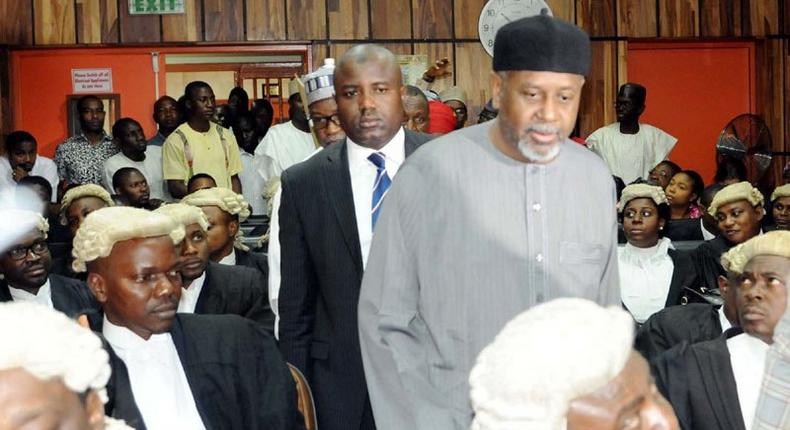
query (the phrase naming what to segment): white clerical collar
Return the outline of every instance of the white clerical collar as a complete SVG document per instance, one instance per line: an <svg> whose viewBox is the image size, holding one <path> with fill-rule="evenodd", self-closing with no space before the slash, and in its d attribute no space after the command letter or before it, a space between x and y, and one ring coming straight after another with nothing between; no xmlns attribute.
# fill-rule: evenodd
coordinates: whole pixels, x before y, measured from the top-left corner
<svg viewBox="0 0 790 430"><path fill-rule="evenodd" d="M102 333L107 340L114 349L132 350L142 348L148 348L152 346L160 345L166 342L173 342L169 332L158 334L153 334L146 340L125 327L116 325L109 321L105 313L103 320L103 324Z"/></svg>
<svg viewBox="0 0 790 430"><path fill-rule="evenodd" d="M732 327L731 323L726 316L724 310L724 305L723 305L718 308L718 312L719 320L722 330L722 333Z"/></svg>
<svg viewBox="0 0 790 430"><path fill-rule="evenodd" d="M234 247L231 252L231 253L224 257L219 261L219 264L232 266L236 265L236 252ZM204 274L205 276L205 272L204 270Z"/></svg>
<svg viewBox="0 0 790 430"><path fill-rule="evenodd" d="M194 313L200 295L206 278L206 269L200 276L191 282L188 287L182 288L181 296L177 312L180 313Z"/></svg>
<svg viewBox="0 0 790 430"><path fill-rule="evenodd" d="M347 137L349 162L350 165L367 165L372 163L367 159L370 155L376 152L384 154L387 171L390 177L394 177L398 169L405 159L405 133L402 126L391 140L380 149L376 150L359 145Z"/></svg>
<svg viewBox="0 0 790 430"><path fill-rule="evenodd" d="M668 257L668 250L674 248L670 239L666 238L660 238L654 247L644 248L635 247L629 243L626 243L623 250L623 256L626 261L632 264L638 265L644 262L659 260Z"/></svg>
<svg viewBox="0 0 790 430"><path fill-rule="evenodd" d="M727 339L727 346L734 378L736 383L737 395L741 409L743 419L747 426L753 422L761 387L761 383L765 368L766 356L770 346L758 338L743 333Z"/></svg>
<svg viewBox="0 0 790 430"><path fill-rule="evenodd" d="M14 301L20 301L37 303L53 309L53 304L51 294L51 288L49 278L46 281L39 289L37 294L33 294L23 289L16 288L8 284L9 291Z"/></svg>

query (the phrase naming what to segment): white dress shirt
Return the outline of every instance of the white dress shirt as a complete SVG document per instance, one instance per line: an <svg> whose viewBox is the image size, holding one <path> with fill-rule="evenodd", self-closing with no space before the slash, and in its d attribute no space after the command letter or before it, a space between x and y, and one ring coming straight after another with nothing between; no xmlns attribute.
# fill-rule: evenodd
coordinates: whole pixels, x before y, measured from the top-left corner
<svg viewBox="0 0 790 430"><path fill-rule="evenodd" d="M182 288L182 291L177 312L180 313L194 313L198 299L200 295L205 280L206 272L204 271L201 276L192 281L188 288Z"/></svg>
<svg viewBox="0 0 790 430"><path fill-rule="evenodd" d="M59 182L57 167L53 160L37 154L36 160L31 171L29 172L28 176L37 176L42 177L48 181L52 187L52 192L51 203L57 203L57 189ZM0 156L0 188L7 188L11 189L15 187L17 183L13 178L13 170L7 157L5 156Z"/></svg>
<svg viewBox="0 0 790 430"><path fill-rule="evenodd" d="M240 181L242 185L242 193L245 199L250 204L252 215L263 215L267 212L266 201L263 196L265 182L263 178L257 171L255 162L254 155L240 149L240 158L242 166L242 170L238 175Z"/></svg>
<svg viewBox="0 0 790 430"><path fill-rule="evenodd" d="M732 327L731 323L726 316L724 312L724 306L720 306L718 310L719 320L721 326L722 332L724 332Z"/></svg>
<svg viewBox="0 0 790 430"><path fill-rule="evenodd" d="M674 264L667 251L672 248L671 241L667 238L661 238L656 245L650 248L638 248L628 244L618 248L618 256L621 296L622 302L631 313L637 322L642 323L654 313L664 309L674 270Z"/></svg>
<svg viewBox="0 0 790 430"><path fill-rule="evenodd" d="M393 138L383 148L378 151L356 144L349 137L347 141L349 168L356 218L363 263L364 268L366 265L373 235L372 228L372 209L373 189L377 176L377 167L367 158L376 151L384 154L386 172L392 181L400 167L405 160L405 133L402 127Z"/></svg>
<svg viewBox="0 0 790 430"><path fill-rule="evenodd" d="M128 370L129 380L136 404L148 429L152 430L167 429L206 429L199 414L180 359L171 337L170 333L154 334L147 341L126 328L113 324L104 316L103 334L117 355L124 363Z"/></svg>
<svg viewBox="0 0 790 430"><path fill-rule="evenodd" d="M229 254L221 259L217 264L233 266L236 265L236 255L235 248L233 248L230 254Z"/></svg>
<svg viewBox="0 0 790 430"><path fill-rule="evenodd" d="M122 168L129 167L135 168L141 172L146 179L149 189L150 197L166 201L172 201L174 200L167 189L163 178L162 157L162 148L158 146L148 146L145 152L145 159L142 161L135 161L129 158L121 152L107 159L103 166L103 184L110 194L115 194L112 184L113 175Z"/></svg>
<svg viewBox="0 0 790 430"><path fill-rule="evenodd" d="M23 289L15 288L8 284L9 291L11 296L14 301L26 302L30 302L42 305L54 310L54 306L52 300L50 282L48 278L45 283L38 290L37 294L33 294Z"/></svg>
<svg viewBox="0 0 790 430"><path fill-rule="evenodd" d="M746 430L751 428L754 418L763 378L767 353L770 346L758 338L743 333L727 339L727 345L730 355L731 364L736 385L738 398Z"/></svg>

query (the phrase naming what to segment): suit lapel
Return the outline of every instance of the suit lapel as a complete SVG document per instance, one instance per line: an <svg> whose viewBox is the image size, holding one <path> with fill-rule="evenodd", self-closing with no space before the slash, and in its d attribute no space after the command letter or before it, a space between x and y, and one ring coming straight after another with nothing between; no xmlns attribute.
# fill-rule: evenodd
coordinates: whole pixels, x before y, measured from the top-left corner
<svg viewBox="0 0 790 430"><path fill-rule="evenodd" d="M201 374L194 374L195 367L191 366L191 355L189 350L192 345L187 345L186 336L180 316L177 315L173 322L170 333L189 386L193 396L197 410L204 425L208 429L221 428L217 423L212 423L211 418L206 412L206 408L203 404L205 398L200 395L200 386L197 380L201 378Z"/></svg>
<svg viewBox="0 0 790 430"><path fill-rule="evenodd" d="M674 268L667 297L665 304L665 307L673 306L680 302L680 298L684 291L684 288L682 284L683 279L686 275L686 267L677 267L680 261L675 251L670 249L668 253L673 262L673 266Z"/></svg>
<svg viewBox="0 0 790 430"><path fill-rule="evenodd" d="M346 140L339 144L330 146L324 150L323 160L324 183L327 188L327 197L330 201L342 233L343 237L359 273L362 274L362 260L353 194L349 169L349 164Z"/></svg>
<svg viewBox="0 0 790 430"><path fill-rule="evenodd" d="M12 295L11 297L10 291L6 282L1 280L0 285L0 302L9 302L13 300Z"/></svg>
<svg viewBox="0 0 790 430"><path fill-rule="evenodd" d="M734 332L727 331L714 342L710 342L706 348L697 348L695 354L698 367L711 408L722 429L745 430L742 414L737 393L737 389L726 343L726 338Z"/></svg>
<svg viewBox="0 0 790 430"><path fill-rule="evenodd" d="M215 293L215 289L214 284L212 281L212 276L211 266L215 263L209 262L205 270L205 277L202 288L197 300L194 312L196 314L205 314L205 307L206 307L210 297Z"/></svg>

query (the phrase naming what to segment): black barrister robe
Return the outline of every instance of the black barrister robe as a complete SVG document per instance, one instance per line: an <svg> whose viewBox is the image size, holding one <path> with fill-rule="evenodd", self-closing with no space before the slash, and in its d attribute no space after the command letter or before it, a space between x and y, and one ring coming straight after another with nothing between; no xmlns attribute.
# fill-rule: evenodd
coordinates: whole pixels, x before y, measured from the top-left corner
<svg viewBox="0 0 790 430"><path fill-rule="evenodd" d="M691 253L700 279L700 286L709 290L718 288L718 276L725 276L726 273L721 265L720 260L721 256L730 249L733 245L721 236L715 238L705 242L698 247Z"/></svg>
<svg viewBox="0 0 790 430"><path fill-rule="evenodd" d="M231 266L210 262L207 267L205 280L195 308L195 314L230 314L239 315L257 322L261 324L269 334L273 335L274 317L268 299L268 288L265 277L257 270L242 266Z"/></svg>
<svg viewBox="0 0 790 430"><path fill-rule="evenodd" d="M635 348L649 361L656 357L665 351L685 341L690 344L714 339L721 335L722 330L717 307L704 303L690 303L686 305L668 307L652 315L638 330L635 342Z"/></svg>
<svg viewBox="0 0 790 430"><path fill-rule="evenodd" d="M268 263L266 255L264 254L251 251L246 251L238 249L235 250L236 256L236 266L242 266L252 268L259 271L264 275L264 279L268 279Z"/></svg>
<svg viewBox="0 0 790 430"><path fill-rule="evenodd" d="M684 343L668 351L657 358L651 365L658 388L671 404L683 430L745 430L740 404L726 340L734 335L743 335L741 328L731 328L716 339L691 345Z"/></svg>
<svg viewBox="0 0 790 430"><path fill-rule="evenodd" d="M201 418L207 430L304 430L303 418L297 408L297 397L294 380L286 364L282 359L273 337L264 331L258 324L235 315L207 315L177 314L170 332ZM105 406L106 415L124 420L137 430L145 430L146 426L134 399L126 366L105 341L111 359L112 375L107 387L110 400Z"/></svg>
<svg viewBox="0 0 790 430"><path fill-rule="evenodd" d="M699 284L699 277L693 260L688 253L672 249L669 249L668 253L673 262L674 267L666 302L664 306L668 307L678 305L684 303L683 298L689 295L688 289L692 289Z"/></svg>
<svg viewBox="0 0 790 430"><path fill-rule="evenodd" d="M99 305L95 300L90 290L84 282L51 273L49 277L52 301L54 309L74 318L82 314L90 314L99 309ZM4 280L0 282L0 302L8 302L13 300L7 283Z"/></svg>

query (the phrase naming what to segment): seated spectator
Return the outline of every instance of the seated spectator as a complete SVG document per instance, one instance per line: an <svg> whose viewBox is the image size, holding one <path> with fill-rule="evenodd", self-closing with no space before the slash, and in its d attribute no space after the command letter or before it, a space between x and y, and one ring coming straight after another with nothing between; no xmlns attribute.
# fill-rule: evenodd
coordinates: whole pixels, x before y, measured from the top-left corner
<svg viewBox="0 0 790 430"><path fill-rule="evenodd" d="M212 120L214 122L218 124L227 129L231 129L232 124L235 120L235 116L234 116L230 107L226 104L216 106Z"/></svg>
<svg viewBox="0 0 790 430"><path fill-rule="evenodd" d="M6 222L10 222L20 229L21 237L6 245L7 251L0 253L0 302L17 301L32 302L64 313L71 317L90 312L98 307L87 286L82 282L51 273L52 267L52 259L46 239L49 227L48 222L38 213L22 210L0 210L0 214Z"/></svg>
<svg viewBox="0 0 790 430"><path fill-rule="evenodd" d="M678 165L671 161L667 160L663 160L651 170L648 177L654 184L659 186L663 189L666 190L671 180L676 174L681 172L682 170Z"/></svg>
<svg viewBox="0 0 790 430"><path fill-rule="evenodd" d="M417 87L410 85L406 85L401 97L404 111L404 119L403 126L407 129L418 132L425 132L429 126L430 119L428 101L424 93Z"/></svg>
<svg viewBox="0 0 790 430"><path fill-rule="evenodd" d="M161 148L157 146L148 146L142 128L138 122L130 118L122 118L115 122L112 128L114 139L121 148L121 152L111 157L104 163L103 172L103 186L110 192L114 192L113 175L120 169L126 167L135 168L145 177L150 194L153 198L161 200L172 200L167 192L162 174L162 155Z"/></svg>
<svg viewBox="0 0 790 430"><path fill-rule="evenodd" d="M105 113L102 100L93 95L87 95L80 98L76 104L79 115L80 132L60 144L56 149L54 160L58 168L58 174L60 178L66 185L97 184L102 184L102 170L105 160L118 153L120 149L116 141L104 131Z"/></svg>
<svg viewBox="0 0 790 430"><path fill-rule="evenodd" d="M785 311L787 304L787 281L790 277L790 232L776 231L755 237L732 249L722 259L722 264L730 271L738 274L732 287L741 327L728 330L721 336L713 340L694 344L683 344L666 352L653 363L658 387L671 403L683 429L710 430L752 428L768 349L772 341L775 327Z"/></svg>
<svg viewBox="0 0 790 430"><path fill-rule="evenodd" d="M456 121L454 129L458 129L463 128L466 124L468 117L467 105L466 105L468 98L466 93L461 87L453 86L443 90L439 95L441 102L445 104L452 109Z"/></svg>
<svg viewBox="0 0 790 430"><path fill-rule="evenodd" d="M111 374L108 355L102 347L102 342L97 336L60 313L41 306L28 303L0 304L0 326L6 328L0 332L0 344L4 345L0 353L0 415L4 429L33 428L111 430L134 430L122 421L105 417L103 404L107 401L105 387Z"/></svg>
<svg viewBox="0 0 790 430"><path fill-rule="evenodd" d="M94 184L88 184L70 188L64 195L61 204L59 222L63 225L68 227L73 238L86 217L94 211L105 207L114 206L114 203L109 193L103 188Z"/></svg>
<svg viewBox="0 0 790 430"><path fill-rule="evenodd" d="M146 179L140 171L133 167L125 167L116 171L112 178L112 186L122 206L128 206L152 210L158 208L164 201L150 198L149 187Z"/></svg>
<svg viewBox="0 0 790 430"><path fill-rule="evenodd" d="M65 242L71 242L71 237L69 231L66 227L60 224L58 216L59 212L59 205L49 203L53 194L53 190L49 181L44 178L37 176L26 176L20 180L15 191L15 200L17 208L29 210L41 214L47 221L50 227L47 239L48 243Z"/></svg>
<svg viewBox="0 0 790 430"><path fill-rule="evenodd" d="M717 169L714 177L714 181L725 186L740 182L747 181L747 172L745 164L742 161L732 157L726 157L717 165Z"/></svg>
<svg viewBox="0 0 790 430"><path fill-rule="evenodd" d="M653 314L666 307L682 304L686 293L686 288L695 286L697 279L693 262L687 254L676 251L668 238L663 237L662 232L669 219L669 207L663 191L660 187L646 184L633 184L625 188L618 206L622 219L624 230L628 243L623 247L618 248L618 254L621 298L624 305L638 323L643 323Z"/></svg>
<svg viewBox="0 0 790 430"><path fill-rule="evenodd" d="M700 245L692 254L700 280L700 290L703 294L718 287L718 276L724 276L725 272L720 263L721 256L732 247L748 240L757 235L761 232L761 224L764 214L764 199L762 194L747 182L741 182L727 186L717 193L708 209L708 213L715 217L721 235Z"/></svg>
<svg viewBox="0 0 790 430"><path fill-rule="evenodd" d="M200 173L191 177L188 182L187 185L188 194L191 194L197 191L205 189L217 187L216 181L209 175L204 173Z"/></svg>
<svg viewBox="0 0 790 430"><path fill-rule="evenodd" d="M677 430L677 421L669 404L657 391L646 361L632 349L633 322L628 313L615 307L605 308L584 299L565 298L538 305L522 313L505 325L493 341L481 351L469 377L471 405L476 413L470 429L477 430L603 430L627 429ZM578 363L579 357L584 357L583 364Z"/></svg>
<svg viewBox="0 0 790 430"><path fill-rule="evenodd" d="M171 97L166 95L159 98L155 103L153 107L153 118L158 127L157 134L147 142L147 146L154 146L161 147L164 143L166 139L181 123L181 112L177 101Z"/></svg>
<svg viewBox="0 0 790 430"><path fill-rule="evenodd" d="M777 187L771 195L772 211L773 218L776 229L781 230L790 230L790 184L785 184L785 185Z"/></svg>
<svg viewBox="0 0 790 430"><path fill-rule="evenodd" d="M100 210L88 216L74 240L75 270L88 272L88 284L104 311L102 330L113 368L108 412L114 417L124 419L135 428L296 429L304 428L302 418L297 408L294 381L273 340L258 324L234 315L194 315L177 313L182 288L178 268L180 264L175 245L184 238L184 228L166 215L129 207L114 207Z"/></svg>
<svg viewBox="0 0 790 430"><path fill-rule="evenodd" d="M210 227L204 213L196 207L179 203L165 205L154 211L168 216L185 227L186 237L177 250L182 263L180 270L183 290L178 308L178 312L204 314L235 314L259 322L267 332L273 333L274 316L270 309L266 287L266 279L260 271L247 267L222 265L210 261L207 233Z"/></svg>
<svg viewBox="0 0 790 430"><path fill-rule="evenodd" d="M59 183L57 167L52 160L37 153L37 141L32 135L24 131L14 131L7 136L5 142L5 155L0 158L0 190L14 187L23 179L29 176L38 176L48 180L51 190L56 190ZM57 195L52 193L48 202L57 203Z"/></svg>
<svg viewBox="0 0 790 430"><path fill-rule="evenodd" d="M699 200L699 205L702 212L701 223L701 232L704 240L711 240L720 234L716 219L710 214L708 210L715 196L725 186L719 183L715 183L705 188L702 195Z"/></svg>
<svg viewBox="0 0 790 430"><path fill-rule="evenodd" d="M479 115L477 125L494 119L498 116L499 109L494 107L491 98L484 106Z"/></svg>
<svg viewBox="0 0 790 430"><path fill-rule="evenodd" d="M242 166L242 170L239 175L242 186L243 195L250 204L253 215L262 215L266 214L266 202L263 197L264 187L264 183L263 179L256 170L254 159L254 153L259 143L259 137L254 116L250 111L240 113L237 117L233 129L237 141L241 149L240 154Z"/></svg>
<svg viewBox="0 0 790 430"><path fill-rule="evenodd" d="M268 130L271 128L274 117L274 109L271 103L266 99L258 99L254 101L251 111L255 118L259 136L261 140L268 134Z"/></svg>
<svg viewBox="0 0 790 430"><path fill-rule="evenodd" d="M702 211L700 210L698 202L704 190L705 186L701 176L697 172L690 170L685 170L674 175L671 179L666 189L666 196L670 206L672 220L683 219L696 219L702 217Z"/></svg>
<svg viewBox="0 0 790 430"><path fill-rule="evenodd" d="M198 191L185 197L180 203L198 207L203 211L209 221L209 228L207 232L207 241L211 260L220 264L245 266L259 270L265 277L269 274L265 255L250 252L248 247L242 241L243 237L239 224L245 222L250 214L249 205L242 196L224 188L211 188Z"/></svg>
<svg viewBox="0 0 790 430"><path fill-rule="evenodd" d="M455 115L451 107L438 101L430 100L428 103L429 119L429 123L424 132L431 134L436 134L441 135L446 134L456 129L457 124Z"/></svg>

